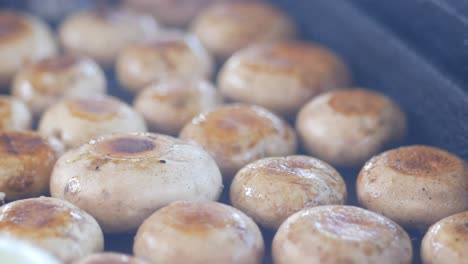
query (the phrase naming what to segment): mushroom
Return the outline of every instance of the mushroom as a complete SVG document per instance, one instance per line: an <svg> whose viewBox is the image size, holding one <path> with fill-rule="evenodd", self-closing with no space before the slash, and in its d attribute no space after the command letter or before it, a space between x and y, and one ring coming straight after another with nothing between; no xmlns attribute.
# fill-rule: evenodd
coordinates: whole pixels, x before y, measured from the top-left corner
<svg viewBox="0 0 468 264"><path fill-rule="evenodd" d="M102 253L97 253L89 255L77 261L73 262L73 264L100 264L98 263L107 264L144 264L148 263L141 259L135 257L120 253L108 252L104 252Z"/></svg>
<svg viewBox="0 0 468 264"><path fill-rule="evenodd" d="M305 156L290 156L286 157L274 157L261 159L251 163L241 169L233 179L230 189L230 200L233 206L244 212L259 224L267 228L276 230L289 216L306 207L334 204L344 204L347 196L346 185L340 174L332 167L324 162L314 158Z"/></svg>
<svg viewBox="0 0 468 264"><path fill-rule="evenodd" d="M237 52L225 63L220 72L218 84L223 95L233 101L238 101L260 105L289 119L293 119L301 107L314 97L323 92L345 87L351 83L347 67L339 57L331 51L316 44L289 41L289 42L255 44Z"/></svg>
<svg viewBox="0 0 468 264"><path fill-rule="evenodd" d="M181 80L170 80L151 85L140 92L137 96L134 102L135 109L143 115L151 131L165 133L163 134L177 135L185 124L201 112L211 109L220 104L222 100L218 92L210 82L199 79L185 79Z"/></svg>
<svg viewBox="0 0 468 264"><path fill-rule="evenodd" d="M79 146L87 142L91 139L106 134L120 132L146 132L147 128L143 117L128 105L119 99L108 96L86 96L88 97L67 98L60 101L45 111L39 123L39 132L45 136L54 138L62 142L67 149Z"/></svg>
<svg viewBox="0 0 468 264"><path fill-rule="evenodd" d="M411 263L412 257L412 246L408 234L398 225L386 217L358 207L334 205L307 208L298 212L287 219L280 227L274 238L272 248L273 259L275 264L296 263L294 264L311 263L380 263L384 264L397 263Z"/></svg>
<svg viewBox="0 0 468 264"><path fill-rule="evenodd" d="M47 252L25 241L20 240L6 236L0 236L0 263L10 263L33 264L61 264L58 260Z"/></svg>
<svg viewBox="0 0 468 264"><path fill-rule="evenodd" d="M106 233L122 233L135 231L145 219L158 209L176 200L217 200L222 190L222 178L219 170L214 160L200 147L169 136L147 133L139 133L125 134L121 133L102 136L80 147L67 152L56 163L51 178L51 195L72 202L95 217Z"/></svg>
<svg viewBox="0 0 468 264"><path fill-rule="evenodd" d="M247 0L180 0L176 1L172 0L126 0L125 2L129 7L151 13L162 23L169 26L183 27L189 24L197 14L205 8L213 4L213 3L229 1L249 1Z"/></svg>
<svg viewBox="0 0 468 264"><path fill-rule="evenodd" d="M192 78L204 78L209 79L213 73L214 68L212 59L194 35L175 31L168 31L154 40L134 44L124 49L117 59L116 69L118 79L123 86L132 92L137 92L154 82L158 82L169 79Z"/></svg>
<svg viewBox="0 0 468 264"><path fill-rule="evenodd" d="M70 55L57 55L57 56L45 58L35 63L30 64L21 69L15 77L12 88L12 94L16 97L26 102L34 114L39 115L49 106L66 97L90 96L98 94L105 94L106 90L106 80L103 72L99 66L93 61L89 59Z"/></svg>
<svg viewBox="0 0 468 264"><path fill-rule="evenodd" d="M425 235L422 241L421 250L421 256L422 262L426 264L465 263L468 259L468 210L445 218L434 224Z"/></svg>
<svg viewBox="0 0 468 264"><path fill-rule="evenodd" d="M399 107L387 97L379 93L362 89L348 89L329 92L316 97L304 106L299 112L296 123L297 132L307 153L334 165L344 167L353 167L360 166L384 147L393 143L402 141L406 134L406 117Z"/></svg>
<svg viewBox="0 0 468 264"><path fill-rule="evenodd" d="M225 181L230 181L237 172L244 166L251 162L265 157L290 155L295 153L297 147L295 131L283 120L264 108L258 106L242 104L233 104L231 105L221 106L209 111L201 113L190 122L185 125L180 134L180 138L199 144L213 156L221 170Z"/></svg>
<svg viewBox="0 0 468 264"><path fill-rule="evenodd" d="M191 25L192 31L199 37L201 42L208 50L220 60L225 60L237 51L251 44L258 42L273 42L282 41L294 38L296 34L296 29L294 23L280 10L268 3L259 1L243 2L228 1L216 3L200 12Z"/></svg>
<svg viewBox="0 0 468 264"><path fill-rule="evenodd" d="M405 227L425 229L441 219L448 216L468 209L468 166L463 160L456 156L443 150L433 147L417 145L398 148L387 151L373 158L365 164L358 176L356 187L359 203L370 210L383 214Z"/></svg>
<svg viewBox="0 0 468 264"><path fill-rule="evenodd" d="M7 96L0 96L0 130L27 130L31 128L32 120L32 115L30 111L24 102L13 97Z"/></svg>
<svg viewBox="0 0 468 264"><path fill-rule="evenodd" d="M0 11L0 87L6 87L15 73L22 67L25 62L32 62L57 53L57 48L51 30L45 23L38 18L26 14L9 11Z"/></svg>
<svg viewBox="0 0 468 264"><path fill-rule="evenodd" d="M47 193L49 188L49 179L55 162L57 158L54 148L50 143L36 132L28 131L0 131L0 192L5 193L5 199L9 201L37 196Z"/></svg>
<svg viewBox="0 0 468 264"><path fill-rule="evenodd" d="M40 197L16 201L0 207L0 235L4 235L26 240L50 253L58 258L63 262L68 263L95 252L103 251L104 243L103 234L96 220L84 211L66 201L48 197Z"/></svg>
<svg viewBox="0 0 468 264"><path fill-rule="evenodd" d="M75 13L64 20L59 29L59 34L62 45L66 51L72 53L90 57L94 59L102 65L107 67L111 66L122 49L133 43L153 38L159 33L159 27L156 21L149 15L138 13L127 9L119 8L100 8L93 10L87 10Z"/></svg>
<svg viewBox="0 0 468 264"><path fill-rule="evenodd" d="M250 218L235 208L224 204L208 201L177 201L151 215L138 230L135 240L133 249L136 256L154 263L192 263L196 264L209 263L223 263L227 264L242 263L261 264L264 253L264 242L259 229Z"/></svg>

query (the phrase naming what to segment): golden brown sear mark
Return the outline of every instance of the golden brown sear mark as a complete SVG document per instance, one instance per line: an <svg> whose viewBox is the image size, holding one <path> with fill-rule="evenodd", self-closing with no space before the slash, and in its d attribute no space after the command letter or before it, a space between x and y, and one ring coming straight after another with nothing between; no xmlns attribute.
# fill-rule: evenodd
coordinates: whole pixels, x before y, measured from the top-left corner
<svg viewBox="0 0 468 264"><path fill-rule="evenodd" d="M151 154L156 149L157 145L155 141L150 138L143 137L130 135L131 136L119 136L102 140L95 143L95 150L100 154L106 157L125 158L138 158L147 156ZM108 160L103 160L104 164Z"/></svg>
<svg viewBox="0 0 468 264"><path fill-rule="evenodd" d="M58 71L65 70L76 64L79 60L79 58L75 56L71 55L67 54L69 55L59 55L54 57L48 58L42 59L44 60L39 61L36 68L39 70L48 71Z"/></svg>
<svg viewBox="0 0 468 264"><path fill-rule="evenodd" d="M228 227L236 228L240 224L232 218L230 213L215 205L205 204L202 202L180 202L175 205L165 208L161 213L165 213L164 223L181 232L200 235L205 234L214 229L222 229Z"/></svg>
<svg viewBox="0 0 468 264"><path fill-rule="evenodd" d="M386 104L386 100L381 96L375 93L369 91L361 90L343 90L335 92L333 96L329 99L329 105L332 109L341 114L346 115L379 115L383 110Z"/></svg>
<svg viewBox="0 0 468 264"><path fill-rule="evenodd" d="M7 183L7 187L9 191L18 192L18 193L23 192L28 188L34 183L34 178L28 175L21 175L19 176L13 177L8 180Z"/></svg>
<svg viewBox="0 0 468 264"><path fill-rule="evenodd" d="M28 34L31 30L24 17L20 15L10 12L0 12L0 44L6 41L13 40L16 38L22 37L23 35Z"/></svg>
<svg viewBox="0 0 468 264"><path fill-rule="evenodd" d="M403 147L386 153L384 157L384 162L386 166L396 171L406 174L417 176L437 175L446 172L455 170L462 167L463 165L461 160L449 153L432 147L424 146L416 146L412 147Z"/></svg>
<svg viewBox="0 0 468 264"><path fill-rule="evenodd" d="M29 236L40 237L61 235L58 230L68 225L73 218L70 210L62 208L59 206L46 201L28 200L23 200L14 204L6 205L9 208L5 208L2 215L2 220L0 220L0 230L7 231L20 236Z"/></svg>
<svg viewBox="0 0 468 264"><path fill-rule="evenodd" d="M40 135L32 132L9 131L5 132L0 132L0 154L19 155L36 153L48 147L47 143L43 139Z"/></svg>
<svg viewBox="0 0 468 264"><path fill-rule="evenodd" d="M73 99L68 101L67 105L69 110L74 116L96 122L108 120L114 117L118 113L120 106L119 101L109 98L79 98L77 99Z"/></svg>

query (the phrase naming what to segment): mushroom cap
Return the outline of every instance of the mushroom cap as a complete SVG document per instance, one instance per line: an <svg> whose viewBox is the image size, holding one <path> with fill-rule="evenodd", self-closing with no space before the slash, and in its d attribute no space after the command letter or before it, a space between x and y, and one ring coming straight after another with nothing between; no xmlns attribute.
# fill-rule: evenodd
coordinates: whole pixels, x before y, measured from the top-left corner
<svg viewBox="0 0 468 264"><path fill-rule="evenodd" d="M175 31L168 31L152 40L138 43L129 46L120 53L116 65L117 77L123 86L132 92L136 92L141 90L151 83L156 83L165 80L189 78L203 78L210 79L214 71L214 65L213 60L201 44L197 37L192 34Z"/></svg>
<svg viewBox="0 0 468 264"><path fill-rule="evenodd" d="M361 205L373 211L378 212L390 218L403 226L425 229L441 219L448 216L468 209L468 167L465 161L454 155L438 148L416 145L389 150L369 160L359 174L356 185L358 199Z"/></svg>
<svg viewBox="0 0 468 264"><path fill-rule="evenodd" d="M267 2L255 1L232 1L215 3L202 11L198 15L191 24L191 29L200 39L203 45L214 55L221 60L226 59L239 50L257 42L273 42L282 41L294 38L296 35L296 29L294 23L284 13Z"/></svg>
<svg viewBox="0 0 468 264"><path fill-rule="evenodd" d="M412 247L410 239L406 232L394 222L383 216L361 208L350 206L330 205L307 208L294 214L283 223L274 237L272 251L274 262L278 264L294 263L298 264L306 263L411 263L412 257Z"/></svg>
<svg viewBox="0 0 468 264"><path fill-rule="evenodd" d="M159 26L152 16L121 8L102 8L100 9L77 12L66 18L60 26L59 31L59 35L62 45L67 52L81 55L93 58L103 66L111 66L115 61L118 55L124 48L133 43L156 37L159 33Z"/></svg>
<svg viewBox="0 0 468 264"><path fill-rule="evenodd" d="M49 181L52 170L56 160L57 156L53 147L48 141L36 132L28 131L2 131L0 134L0 192L4 192L8 201L32 197L47 193L49 186Z"/></svg>
<svg viewBox="0 0 468 264"><path fill-rule="evenodd" d="M300 139L307 153L333 165L345 167L353 167L360 166L387 145L402 141L406 134L406 117L399 107L388 98L380 93L362 89L347 89L329 92L315 97L300 110L296 122L296 128Z"/></svg>
<svg viewBox="0 0 468 264"><path fill-rule="evenodd" d="M86 143L91 139L105 134L121 132L146 132L147 128L144 120L142 116L128 105L119 99L109 96L100 95L93 96L69 98L65 98L45 111L39 123L39 130L41 134L55 138L63 143L68 149L79 146Z"/></svg>
<svg viewBox="0 0 468 264"><path fill-rule="evenodd" d="M180 134L180 138L194 142L200 145L212 155L220 168L225 180L231 180L234 175L244 166L253 161L261 158L273 156L283 156L295 154L297 146L295 131L283 120L264 108L258 106L242 104L233 104L219 107L209 111L202 113L196 117L183 128Z"/></svg>
<svg viewBox="0 0 468 264"><path fill-rule="evenodd" d="M330 50L316 44L310 44L294 41L287 42L254 44L235 53L225 64L221 70L218 79L218 85L223 95L232 101L238 101L260 105L292 120L301 107L314 97L321 93L332 90L349 86L350 82L349 70L342 60Z"/></svg>
<svg viewBox="0 0 468 264"><path fill-rule="evenodd" d="M80 147L67 152L57 161L52 174L50 187L52 196L70 201L94 216L106 233L122 233L135 231L145 219L158 209L176 200L217 200L222 190L222 178L219 170L214 160L200 147L169 136L147 133L134 133L132 134L112 134L103 136Z"/></svg>
<svg viewBox="0 0 468 264"><path fill-rule="evenodd" d="M26 104L22 101L10 96L0 96L0 130L27 130L31 129L32 123L32 115L29 109Z"/></svg>
<svg viewBox="0 0 468 264"><path fill-rule="evenodd" d="M250 218L235 208L224 204L208 201L177 201L158 211L148 218L139 229L135 238L134 249L135 255L154 263L192 263L196 264L211 263L262 263L264 252L264 242L259 229Z"/></svg>
<svg viewBox="0 0 468 264"><path fill-rule="evenodd" d="M16 201L0 207L0 235L10 236L28 241L52 254L64 262L68 263L95 252L103 251L104 243L103 234L96 220L84 211L66 201L48 197L41 197Z"/></svg>
<svg viewBox="0 0 468 264"><path fill-rule="evenodd" d="M468 258L468 210L445 218L432 225L425 235L422 241L421 248L421 256L423 263L431 263L435 264L450 263L464 263Z"/></svg>
<svg viewBox="0 0 468 264"><path fill-rule="evenodd" d="M183 126L200 113L211 109L221 104L222 100L220 95L213 85L207 81L199 79L180 79L178 80L170 80L150 85L139 93L134 102L135 109L143 115L151 131L172 135L178 135Z"/></svg>
<svg viewBox="0 0 468 264"><path fill-rule="evenodd" d="M57 47L50 28L40 19L27 14L10 11L0 11L0 87L6 87L16 72L22 67L25 62L32 62L57 53Z"/></svg>
<svg viewBox="0 0 468 264"><path fill-rule="evenodd" d="M344 204L347 197L346 185L342 177L334 168L322 161L308 156L289 156L287 157L273 157L261 159L253 162L241 169L234 178L230 188L230 200L233 206L244 212L262 226L272 229L276 229L290 216L306 207L333 204Z"/></svg>
<svg viewBox="0 0 468 264"><path fill-rule="evenodd" d="M41 114L48 107L65 97L74 97L93 96L97 94L105 94L106 90L106 79L103 71L93 60L68 54L44 58L34 63L27 65L15 76L12 88L12 94L16 97L24 101L36 115Z"/></svg>

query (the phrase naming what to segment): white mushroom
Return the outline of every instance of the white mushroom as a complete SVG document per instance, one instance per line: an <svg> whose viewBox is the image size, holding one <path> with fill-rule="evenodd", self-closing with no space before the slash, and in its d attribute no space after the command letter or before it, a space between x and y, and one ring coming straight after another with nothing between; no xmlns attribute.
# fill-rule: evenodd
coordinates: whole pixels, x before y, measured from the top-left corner
<svg viewBox="0 0 468 264"><path fill-rule="evenodd" d="M265 43L252 45L235 53L226 63L221 70L218 80L218 85L223 95L232 101L238 101L260 105L290 119L294 118L299 109L311 99L321 93L340 88L347 87L350 83L349 71L341 59L331 51L316 44L291 42Z"/></svg>
<svg viewBox="0 0 468 264"><path fill-rule="evenodd" d="M40 133L48 137L54 138L62 142L67 149L79 146L87 142L91 139L106 134L120 132L146 132L147 128L143 117L128 105L122 101L116 98L108 96L86 96L88 97L67 98L60 101L46 110L41 119L39 125L39 129Z"/></svg>
<svg viewBox="0 0 468 264"><path fill-rule="evenodd" d="M239 1L227 1L214 4L200 12L191 25L192 31L198 36L205 47L220 60L226 59L239 50L257 42L276 42L294 38L296 34L295 24L282 11L276 8L269 3L258 1L245 2Z"/></svg>
<svg viewBox="0 0 468 264"><path fill-rule="evenodd" d="M124 9L101 8L101 9L81 11L73 14L64 20L59 29L60 39L64 48L68 52L91 57L104 66L111 66L114 62L119 52L124 48L133 43L148 39L154 38L159 32L159 27L157 23L151 16Z"/></svg>
<svg viewBox="0 0 468 264"><path fill-rule="evenodd" d="M52 196L70 201L94 216L106 233L134 232L145 219L158 209L174 201L181 200L217 200L222 190L222 178L219 170L214 160L200 147L169 136L146 133L136 134L112 134L101 137L66 153L58 160L54 168L51 179L51 192Z"/></svg>
<svg viewBox="0 0 468 264"><path fill-rule="evenodd" d="M378 212L390 218L403 226L424 229L443 218L462 211L468 210L468 166L462 159L441 149L427 146L408 146L387 151L373 158L367 162L359 174L356 185L358 199L361 205L373 211Z"/></svg>
<svg viewBox="0 0 468 264"><path fill-rule="evenodd" d="M212 59L194 35L175 31L167 31L154 40L134 44L124 49L118 58L116 66L117 76L121 84L130 91L136 92L141 90L151 83L166 80L185 78L204 78L208 79L213 75L214 68Z"/></svg>
<svg viewBox="0 0 468 264"><path fill-rule="evenodd" d="M47 252L31 244L26 241L16 239L5 236L0 236L0 263L9 263L32 264L57 264L61 263L60 261L51 255Z"/></svg>
<svg viewBox="0 0 468 264"><path fill-rule="evenodd" d="M0 11L0 87L6 87L15 73L22 67L25 62L32 62L57 53L57 47L50 29L44 22L37 18L26 14L7 11Z"/></svg>
<svg viewBox="0 0 468 264"><path fill-rule="evenodd" d="M383 216L357 207L333 205L307 208L289 217L280 227L274 238L272 248L273 259L275 264L300 264L305 263L309 264L346 263L352 264L371 263L391 264L395 263L408 264L412 262L412 247L410 239L406 232L394 222Z"/></svg>
<svg viewBox="0 0 468 264"><path fill-rule="evenodd" d="M300 110L296 123L297 132L307 153L323 160L333 165L345 167L353 167L360 166L384 147L390 144L402 141L406 134L406 117L399 107L387 97L376 92L360 89L330 91L313 99Z"/></svg>
<svg viewBox="0 0 468 264"><path fill-rule="evenodd" d="M219 107L203 113L196 117L182 129L179 137L199 144L213 156L221 170L226 181L230 181L241 168L251 162L265 157L290 155L296 153L296 136L294 130L283 120L264 108L252 105L236 104Z"/></svg>
<svg viewBox="0 0 468 264"><path fill-rule="evenodd" d="M139 93L134 102L135 109L143 115L151 131L174 135L178 135L183 126L193 118L202 112L213 108L221 103L222 99L218 92L210 82L198 79L184 79L182 80L175 80L165 81L155 84L149 86Z"/></svg>
<svg viewBox="0 0 468 264"><path fill-rule="evenodd" d="M10 201L19 199L32 197L47 193L49 186L49 181L51 173L57 157L53 146L36 132L26 131L4 131L0 133L0 192L5 193L5 199Z"/></svg>
<svg viewBox="0 0 468 264"><path fill-rule="evenodd" d="M0 235L10 236L16 238L26 240L47 251L61 260L66 263L76 260L92 253L102 251L104 245L103 234L97 222L89 214L66 201L58 199L46 197L41 197L16 201L0 207Z"/></svg>
<svg viewBox="0 0 468 264"><path fill-rule="evenodd" d="M161 209L149 217L138 230L133 248L135 255L154 263L191 263L195 264L214 263L234 264L239 263L261 264L264 253L264 245L262 236L259 229L251 219L238 210L230 206L210 201L179 201Z"/></svg>
<svg viewBox="0 0 468 264"><path fill-rule="evenodd" d="M32 115L28 107L24 102L13 97L7 96L0 96L0 130L27 130L31 128L32 122Z"/></svg>
<svg viewBox="0 0 468 264"><path fill-rule="evenodd" d="M35 115L39 115L48 107L65 97L92 96L98 94L104 94L106 91L106 80L103 72L99 66L92 60L71 55L58 55L53 57L49 57L28 65L21 69L15 77L12 88L12 94L16 97L26 102Z"/></svg>
<svg viewBox="0 0 468 264"><path fill-rule="evenodd" d="M277 229L283 221L296 212L306 207L334 204L344 204L347 196L346 185L340 174L332 167L324 162L311 157L303 156L289 156L287 157L274 157L261 159L249 164L240 170L234 178L230 188L230 200L233 206L241 210L262 226L272 229Z"/></svg>
<svg viewBox="0 0 468 264"><path fill-rule="evenodd" d="M421 259L424 264L464 263L468 260L468 210L445 218L436 223L432 226L430 228L423 238L421 248Z"/></svg>

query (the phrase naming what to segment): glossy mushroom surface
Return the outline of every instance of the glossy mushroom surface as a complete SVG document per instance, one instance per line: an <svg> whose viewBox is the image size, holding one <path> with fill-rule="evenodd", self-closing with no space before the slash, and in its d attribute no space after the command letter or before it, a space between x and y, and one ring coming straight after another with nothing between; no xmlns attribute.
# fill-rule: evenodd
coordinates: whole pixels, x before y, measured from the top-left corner
<svg viewBox="0 0 468 264"><path fill-rule="evenodd" d="M200 147L169 136L147 133L125 134L121 133L102 136L78 148L68 151L57 162L54 168L51 179L51 192L52 196L72 202L94 216L106 233L126 233L135 231L145 219L157 210L174 201L181 200L217 200L222 190L222 178L219 170L214 160Z"/></svg>
<svg viewBox="0 0 468 264"><path fill-rule="evenodd" d="M262 263L264 248L263 239L259 229L251 219L238 210L230 206L210 201L179 201L165 207L150 216L139 229L135 238L134 249L135 255L153 263L192 263L196 264L211 263L245 263L258 264Z"/></svg>
<svg viewBox="0 0 468 264"><path fill-rule="evenodd" d="M456 213L462 212L468 209L468 167L465 161L454 155L441 149L429 146L415 145L389 150L369 160L359 174L357 181L357 196L361 205L386 216L405 227L425 229L441 219Z"/></svg>

